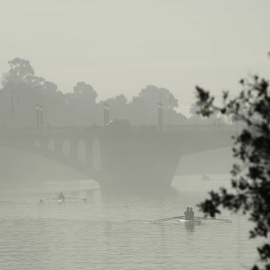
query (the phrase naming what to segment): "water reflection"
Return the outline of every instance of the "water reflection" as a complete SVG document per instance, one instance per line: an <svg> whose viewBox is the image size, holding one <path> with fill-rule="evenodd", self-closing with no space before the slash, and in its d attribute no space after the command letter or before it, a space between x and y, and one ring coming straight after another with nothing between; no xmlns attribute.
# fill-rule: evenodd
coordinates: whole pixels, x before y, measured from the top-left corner
<svg viewBox="0 0 270 270"><path fill-rule="evenodd" d="M153 223L149 221L178 216L182 216L187 206L195 207L195 215L199 215L195 205L205 196L207 190L206 186L200 186L201 182L195 182L189 179L185 181L181 180L174 182L174 191L163 194L112 194L104 193L96 186L88 181L70 182L55 182L13 186L5 186L0 189L0 213L1 217L0 230L1 239L0 254L0 269L10 270L17 269L19 264L21 269L90 269L147 269L151 270L162 269L181 269L184 264L186 269L239 269L241 264L250 265L254 262L254 244L247 239L249 226L239 218L228 224L207 223L200 225L182 222L176 219ZM57 195L61 190L66 196L87 198L87 202L71 200L59 205L55 200L39 203L40 198L46 198Z"/></svg>
<svg viewBox="0 0 270 270"><path fill-rule="evenodd" d="M194 231L195 224L193 223L185 223L185 229L189 231ZM198 224L197 226L199 226Z"/></svg>

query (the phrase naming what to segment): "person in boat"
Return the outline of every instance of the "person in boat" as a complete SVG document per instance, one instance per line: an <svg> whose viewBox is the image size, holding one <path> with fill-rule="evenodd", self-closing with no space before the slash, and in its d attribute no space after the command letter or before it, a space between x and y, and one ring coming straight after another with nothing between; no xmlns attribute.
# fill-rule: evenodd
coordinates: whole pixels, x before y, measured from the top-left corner
<svg viewBox="0 0 270 270"><path fill-rule="evenodd" d="M202 179L203 181L207 181L211 179L210 178L208 174L203 174Z"/></svg>
<svg viewBox="0 0 270 270"><path fill-rule="evenodd" d="M190 220L190 211L189 207L187 207L185 213L184 211L185 219L186 220Z"/></svg>
<svg viewBox="0 0 270 270"><path fill-rule="evenodd" d="M65 199L65 197L61 191L57 198L59 200L64 201Z"/></svg>
<svg viewBox="0 0 270 270"><path fill-rule="evenodd" d="M194 212L192 207L191 206L189 213L190 220L194 220Z"/></svg>

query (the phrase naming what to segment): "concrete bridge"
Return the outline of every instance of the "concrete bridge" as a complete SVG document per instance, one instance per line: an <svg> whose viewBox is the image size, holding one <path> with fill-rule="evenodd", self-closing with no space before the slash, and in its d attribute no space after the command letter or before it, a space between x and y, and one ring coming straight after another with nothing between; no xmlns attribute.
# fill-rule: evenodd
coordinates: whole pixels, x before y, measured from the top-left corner
<svg viewBox="0 0 270 270"><path fill-rule="evenodd" d="M0 132L0 144L37 154L55 161L77 170L98 182L103 189L117 189L121 188L144 189L157 189L170 187L173 177L181 156L193 153L225 147L232 146L233 141L230 139L235 133L234 127L226 126L180 126L170 131L164 132L159 132L153 127L144 127L127 129L115 128L106 128L95 126L88 128L52 128L37 132L36 130L28 129L5 129Z"/></svg>

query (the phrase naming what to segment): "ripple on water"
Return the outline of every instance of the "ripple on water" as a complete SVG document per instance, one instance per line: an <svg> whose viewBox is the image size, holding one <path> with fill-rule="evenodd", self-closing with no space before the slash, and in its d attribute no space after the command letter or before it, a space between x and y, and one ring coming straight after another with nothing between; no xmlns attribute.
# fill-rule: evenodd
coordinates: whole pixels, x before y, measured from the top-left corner
<svg viewBox="0 0 270 270"><path fill-rule="evenodd" d="M242 269L244 264L247 268L254 263L256 254L254 242L247 238L250 225L245 218L238 216L230 217L233 223L225 223L214 221L205 222L200 226L187 226L175 220L154 223L149 221L181 215L187 206L193 206L196 212L196 204L205 197L208 189L201 181L191 177L181 178L172 183L176 191L173 195L137 196L105 195L86 181L61 183L57 182L24 185L2 188L0 192L0 235L1 239L0 252L0 269L8 270L51 269L56 270L61 269L118 269L147 269L151 270L164 269L216 269ZM53 200L39 203L40 198L47 198L55 196L60 191L73 197L87 198L87 202L79 201L72 201L60 204ZM220 178L218 183L213 183L213 187L228 183Z"/></svg>

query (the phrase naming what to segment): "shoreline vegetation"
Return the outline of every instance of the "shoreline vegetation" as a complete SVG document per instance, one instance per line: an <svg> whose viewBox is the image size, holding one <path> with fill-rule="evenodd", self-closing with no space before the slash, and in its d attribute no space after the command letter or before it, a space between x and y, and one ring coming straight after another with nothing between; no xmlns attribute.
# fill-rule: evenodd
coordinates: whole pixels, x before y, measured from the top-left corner
<svg viewBox="0 0 270 270"><path fill-rule="evenodd" d="M67 127L78 127L103 126L114 120L119 119L128 120L133 127L142 126L156 126L158 123L158 112L162 112L163 124L164 128L168 127L172 128L180 125L197 126L205 125L209 126L231 126L234 124L232 119L227 119L219 115L213 115L209 118L204 118L198 115L198 106L194 103L189 105L189 115L184 115L181 111L182 105L169 89L152 85L147 85L142 89L138 89L138 94L134 95L132 99L128 100L124 93L112 97L108 96L106 100L99 100L99 92L88 82L81 81L76 83L73 88L73 92L66 93L54 83L36 75L34 69L28 60L16 58L8 62L10 68L6 73L2 74L0 92L0 128L13 128L36 127L37 123L37 114L42 114L42 128ZM105 124L103 115L105 108L108 112L108 118Z"/></svg>

